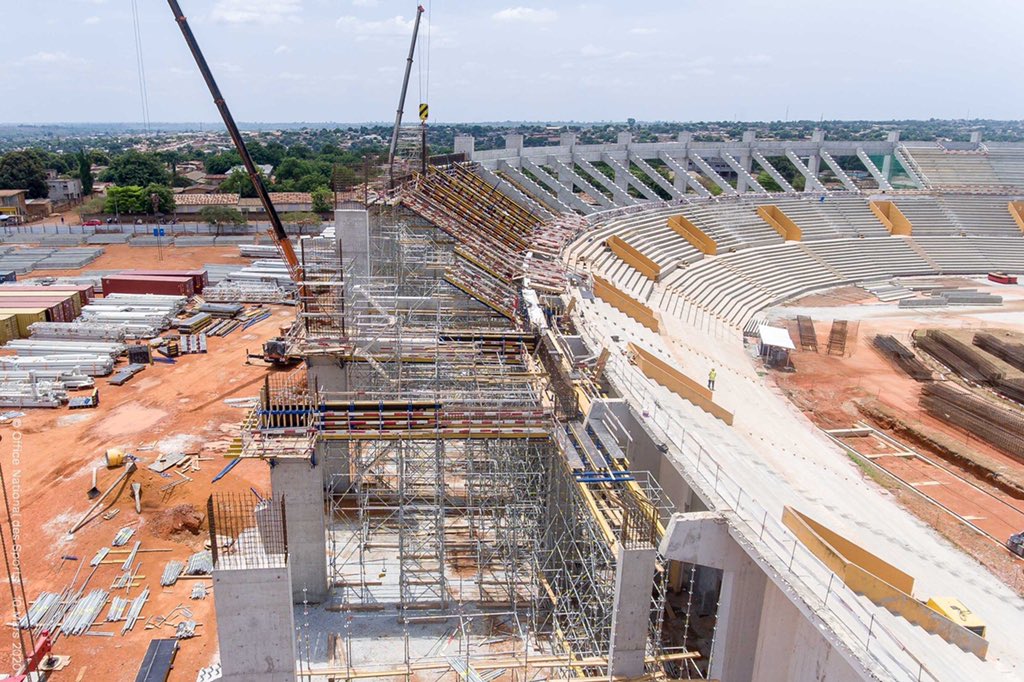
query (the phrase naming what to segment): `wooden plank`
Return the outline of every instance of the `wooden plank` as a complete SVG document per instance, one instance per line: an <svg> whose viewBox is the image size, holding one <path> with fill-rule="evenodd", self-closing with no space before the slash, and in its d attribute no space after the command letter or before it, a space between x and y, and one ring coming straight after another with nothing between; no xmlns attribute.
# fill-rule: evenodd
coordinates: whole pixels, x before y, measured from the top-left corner
<svg viewBox="0 0 1024 682"><path fill-rule="evenodd" d="M617 236L612 235L605 242L606 246L618 257L650 280L655 282L659 279L661 272L660 266L640 251Z"/></svg>
<svg viewBox="0 0 1024 682"><path fill-rule="evenodd" d="M644 305L624 292L615 287L608 281L594 275L594 295L600 298L642 325L655 332L659 332L659 322L652 309Z"/></svg>
<svg viewBox="0 0 1024 682"><path fill-rule="evenodd" d="M680 215L668 217L668 227L685 239L699 251L707 255L717 255L717 242L683 215Z"/></svg>
<svg viewBox="0 0 1024 682"><path fill-rule="evenodd" d="M651 353L631 342L628 347L638 368L649 378L664 386L681 397L729 425L733 423L734 415L713 401L712 392L704 386L698 383Z"/></svg>

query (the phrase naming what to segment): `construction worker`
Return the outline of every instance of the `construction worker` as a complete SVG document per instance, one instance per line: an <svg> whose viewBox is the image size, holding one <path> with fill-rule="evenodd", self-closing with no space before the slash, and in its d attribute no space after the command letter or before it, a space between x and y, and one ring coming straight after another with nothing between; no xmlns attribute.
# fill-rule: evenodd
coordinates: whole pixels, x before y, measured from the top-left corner
<svg viewBox="0 0 1024 682"><path fill-rule="evenodd" d="M715 383L717 375L716 369L712 368L709 373L708 378L707 385L708 389L713 391L715 388Z"/></svg>

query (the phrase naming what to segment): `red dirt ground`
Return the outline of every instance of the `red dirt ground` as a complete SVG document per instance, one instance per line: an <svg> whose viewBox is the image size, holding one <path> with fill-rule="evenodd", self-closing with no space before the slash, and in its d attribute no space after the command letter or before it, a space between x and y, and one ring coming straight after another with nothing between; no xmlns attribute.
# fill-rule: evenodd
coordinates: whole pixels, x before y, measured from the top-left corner
<svg viewBox="0 0 1024 682"><path fill-rule="evenodd" d="M909 345L909 334L916 325L909 320L863 319L849 339L845 358L825 354L830 321L816 321L819 353L798 351L791 355L796 373L769 373L784 393L822 429L847 428L866 418L857 408L857 401L875 399L899 415L903 421L924 432L940 434L961 444L980 463L1014 481L1024 481L1024 463L929 416L918 407L921 385L894 367L870 347L870 340L878 333L893 334ZM981 488L984 493L956 481L951 475L922 461L886 456L874 461L915 485L914 489L967 517L995 537L1005 540L1010 534L1024 530L1024 503L963 467L942 459L939 453L914 445L914 449ZM977 559L1016 591L1024 596L1024 562L879 472L871 478L890 489L901 503ZM871 298L857 295L855 291L841 290L800 300L799 306L837 306L861 303ZM791 326L791 337L798 339L795 322Z"/></svg>
<svg viewBox="0 0 1024 682"><path fill-rule="evenodd" d="M274 307L274 315L244 331L209 339L209 354L182 356L175 365L153 364L121 388L98 379L102 403L96 410L26 409L25 417L0 426L0 455L9 489L17 487L16 507L26 591L30 600L42 591L62 591L82 563L81 577L89 572L88 562L101 547L109 546L117 530L129 524L138 528L133 540L142 540L142 585L126 594L133 598L148 584L151 595L134 630L122 637L119 624L103 624L106 608L93 630L115 632L114 637L61 637L54 648L55 653L72 657L69 667L53 675L53 680L133 680L151 638L174 636L172 627L144 629L147 617L165 615L180 604L192 610L199 637L183 641L169 679L173 682L193 681L199 668L211 663L217 648L212 596L194 602L188 598L195 580L181 580L171 588L160 587L159 580L168 559L183 559L202 548L207 535L205 504L211 492L247 492L250 486L263 491L270 486L267 466L244 461L214 486L211 478L229 462L224 455L245 411L225 404L224 398L253 396L269 370L261 363L245 364L245 348L255 351L294 317L294 308ZM70 538L66 531L92 504L85 494L91 483L91 471L107 448L122 447L140 457L140 469L132 479L142 484L142 514L137 516L129 492L123 492L107 507L121 509L113 520L95 519ZM186 268L209 262L239 262L236 248L164 249L164 261L158 261L155 248L113 246L89 268L147 267ZM199 472L186 472L193 480L164 493L159 489L179 476L171 472L167 479L145 468L157 457L161 441L170 450L198 449L204 459ZM100 565L87 589L107 588L121 572L119 563ZM122 470L100 469L100 490L113 481ZM0 618L10 623L11 607L7 598L0 600ZM196 534L193 515L202 515L201 529ZM78 561L61 561L61 555L74 555ZM6 657L0 665L0 673L9 665Z"/></svg>

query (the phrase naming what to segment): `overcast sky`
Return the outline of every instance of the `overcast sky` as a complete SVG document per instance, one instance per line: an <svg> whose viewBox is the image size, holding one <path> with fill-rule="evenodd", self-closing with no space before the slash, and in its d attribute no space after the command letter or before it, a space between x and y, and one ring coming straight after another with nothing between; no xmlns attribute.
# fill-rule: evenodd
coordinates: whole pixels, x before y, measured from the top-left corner
<svg viewBox="0 0 1024 682"><path fill-rule="evenodd" d="M1020 88L1022 0L608 0L587 2L511 0L424 0L431 17L429 52L425 39L420 45L406 109L413 114L427 83L419 74L429 54L429 99L433 120L450 122L512 120L720 120L948 118L1020 118L1024 109L1024 89ZM416 3L410 0L180 0L236 119L247 121L384 121L393 119ZM0 122L142 121L130 0L5 0ZM151 121L215 121L218 115L164 0L138 0Z"/></svg>

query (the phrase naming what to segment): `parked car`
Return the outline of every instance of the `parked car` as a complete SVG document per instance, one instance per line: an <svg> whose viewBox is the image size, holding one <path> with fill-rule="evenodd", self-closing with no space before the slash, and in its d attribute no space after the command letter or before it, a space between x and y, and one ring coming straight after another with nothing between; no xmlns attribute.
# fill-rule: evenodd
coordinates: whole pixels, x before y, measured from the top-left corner
<svg viewBox="0 0 1024 682"><path fill-rule="evenodd" d="M98 219L91 219L82 223L82 226L99 226L103 223Z"/></svg>

